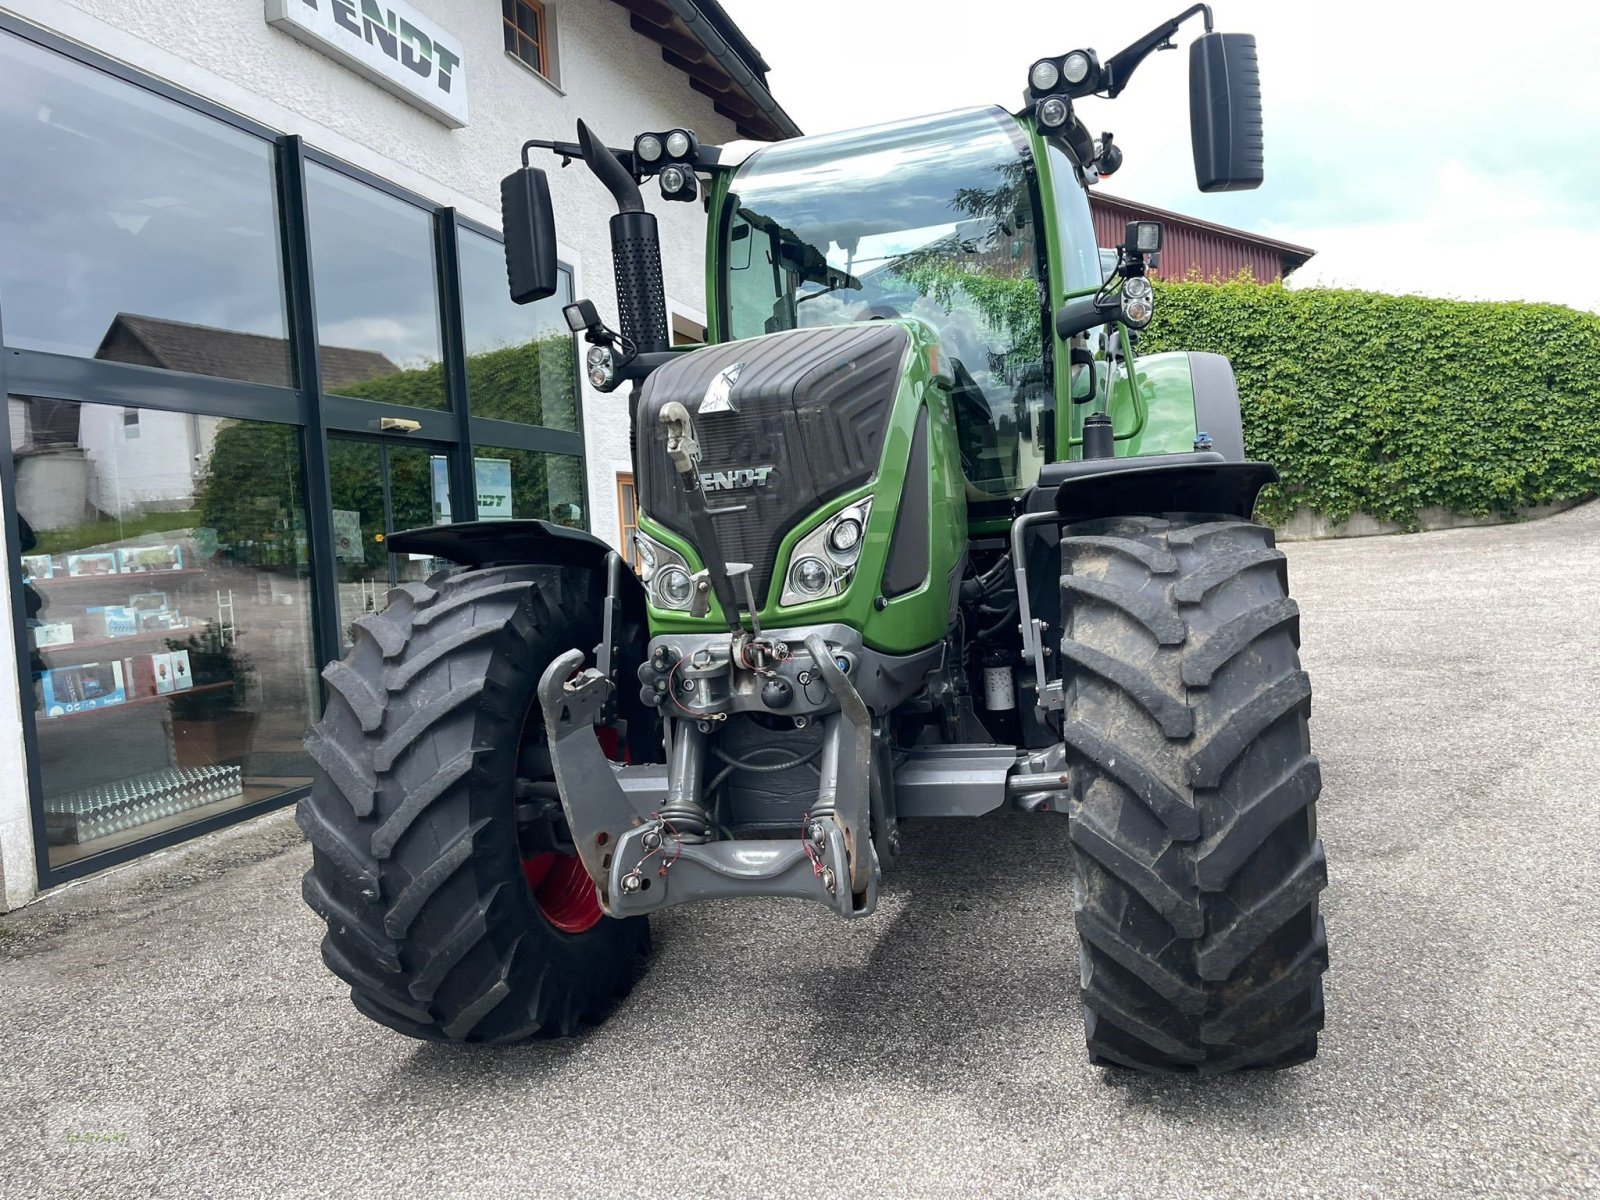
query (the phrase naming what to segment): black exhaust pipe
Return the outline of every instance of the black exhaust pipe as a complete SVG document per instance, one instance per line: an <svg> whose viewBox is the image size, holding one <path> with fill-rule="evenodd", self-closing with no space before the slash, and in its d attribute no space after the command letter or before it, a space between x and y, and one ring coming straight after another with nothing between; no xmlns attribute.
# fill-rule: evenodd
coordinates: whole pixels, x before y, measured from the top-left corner
<svg viewBox="0 0 1600 1200"><path fill-rule="evenodd" d="M645 210L639 187L621 161L579 119L576 131L585 162L615 199L619 210L610 222L620 332L639 354L665 352L670 346L657 218Z"/></svg>

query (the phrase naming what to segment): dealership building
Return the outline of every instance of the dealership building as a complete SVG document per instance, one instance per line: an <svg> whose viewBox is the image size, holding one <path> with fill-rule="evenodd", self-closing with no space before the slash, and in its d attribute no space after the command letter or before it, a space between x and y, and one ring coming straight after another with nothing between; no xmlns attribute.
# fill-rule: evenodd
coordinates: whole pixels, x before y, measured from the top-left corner
<svg viewBox="0 0 1600 1200"><path fill-rule="evenodd" d="M586 388L559 306L580 295L614 313L607 222L614 205L590 173L549 160L563 291L526 309L509 303L499 239L498 184L530 137L569 140L580 115L614 146L643 130L687 126L707 142L782 138L799 132L766 90L766 63L712 0L0 0L0 374L11 453L0 457L11 637L0 656L0 910L40 890L292 801L310 779L301 737L320 709L319 668L340 655L353 620L434 564L386 554L385 533L434 521L533 517L584 527L620 545L632 520L625 404ZM704 331L703 215L696 205L652 205L661 216L666 293L675 339L697 341Z"/></svg>

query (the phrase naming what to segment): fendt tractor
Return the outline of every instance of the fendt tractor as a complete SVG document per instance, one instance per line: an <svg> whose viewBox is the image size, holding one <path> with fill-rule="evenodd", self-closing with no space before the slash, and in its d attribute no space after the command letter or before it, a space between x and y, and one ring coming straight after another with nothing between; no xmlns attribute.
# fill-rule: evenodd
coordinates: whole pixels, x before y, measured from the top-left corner
<svg viewBox="0 0 1600 1200"><path fill-rule="evenodd" d="M872 915L909 823L1012 811L1066 816L1072 871L1043 827L1035 851L993 870L1072 881L1084 1025L1091 1062L1139 1071L1210 1073L1291 1066L1313 1057L1323 1016L1325 858L1313 815L1321 778L1307 738L1310 696L1283 556L1251 512L1274 467L1246 458L1235 378L1226 358L1201 352L1134 353L1153 312L1160 225L1129 223L1121 246L1099 249L1085 189L1123 160L1112 133L1093 136L1073 107L1082 97L1117 97L1140 64L1198 15L1206 27L1190 47L1190 113L1197 184L1205 192L1257 187L1264 175L1255 39L1217 31L1199 3L1106 60L1086 48L1032 62L1020 112L984 107L775 143L703 144L687 129L644 132L615 150L578 122L576 142L531 141L501 189L509 289L519 304L550 298L558 286L552 199L534 152L583 162L611 194L617 329L584 300L565 307L595 390L625 389L638 491L637 572L594 535L538 520L466 522L390 535L389 550L458 564L389 593L386 606L355 621L349 656L326 669L326 712L307 740L319 773L298 817L315 853L303 895L328 924L322 954L367 1017L411 1037L486 1044L569 1033L602 1019L636 979L654 912L695 901L764 897L812 900L848 920ZM640 190L652 178L664 201L701 202L708 216L707 344L670 346L657 226Z"/></svg>

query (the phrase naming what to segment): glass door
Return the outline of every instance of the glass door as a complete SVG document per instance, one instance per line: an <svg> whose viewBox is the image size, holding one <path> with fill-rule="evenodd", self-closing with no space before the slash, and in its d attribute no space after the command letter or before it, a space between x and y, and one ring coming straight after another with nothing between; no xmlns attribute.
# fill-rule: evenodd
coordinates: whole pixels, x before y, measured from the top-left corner
<svg viewBox="0 0 1600 1200"><path fill-rule="evenodd" d="M401 583L422 580L439 565L432 557L389 554L386 539L392 533L451 521L447 447L381 438L329 435L329 466L342 648L351 645L353 621L367 613L383 611L389 589Z"/></svg>

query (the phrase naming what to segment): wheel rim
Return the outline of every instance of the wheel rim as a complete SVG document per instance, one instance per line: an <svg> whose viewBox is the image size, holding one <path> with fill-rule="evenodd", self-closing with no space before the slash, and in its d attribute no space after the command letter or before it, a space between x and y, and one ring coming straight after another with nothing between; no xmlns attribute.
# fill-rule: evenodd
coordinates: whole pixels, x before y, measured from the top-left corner
<svg viewBox="0 0 1600 1200"><path fill-rule="evenodd" d="M561 931L572 934L585 933L599 922L603 914L598 902L595 887L577 856L547 852L524 860L524 872L537 905L547 921Z"/></svg>

